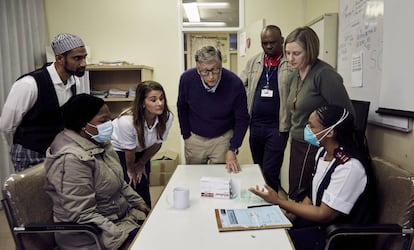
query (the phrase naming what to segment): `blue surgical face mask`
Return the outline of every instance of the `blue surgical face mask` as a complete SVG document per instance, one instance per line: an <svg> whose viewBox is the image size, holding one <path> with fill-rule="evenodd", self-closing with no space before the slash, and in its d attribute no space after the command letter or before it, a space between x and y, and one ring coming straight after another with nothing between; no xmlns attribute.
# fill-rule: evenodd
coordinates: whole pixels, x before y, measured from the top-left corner
<svg viewBox="0 0 414 250"><path fill-rule="evenodd" d="M315 134L313 133L308 124L307 124L304 129L304 140L310 144L319 147L320 145L320 143Z"/></svg>
<svg viewBox="0 0 414 250"><path fill-rule="evenodd" d="M309 124L308 123L305 127L304 132L304 140L310 144L319 147L320 145L320 141L335 127L333 126L326 128L319 132L315 134L312 131L309 126ZM325 132L326 132L318 141L317 135L324 133Z"/></svg>
<svg viewBox="0 0 414 250"><path fill-rule="evenodd" d="M315 134L312 131L309 126L309 124L306 125L304 129L304 140L310 144L319 147L320 145L320 141L326 137L329 133L331 131L339 124L341 123L348 117L349 113L346 109L343 109L343 113L341 117L336 123L331 126L324 129ZM324 133L325 131L325 133L318 141L317 135Z"/></svg>
<svg viewBox="0 0 414 250"><path fill-rule="evenodd" d="M89 132L85 130L86 133L90 135L92 139L99 143L103 143L107 142L110 138L112 134L113 130L113 126L111 121L110 120L106 122L101 124L95 125L88 123L91 126L97 128L98 132L98 134L97 135L93 135L89 133Z"/></svg>

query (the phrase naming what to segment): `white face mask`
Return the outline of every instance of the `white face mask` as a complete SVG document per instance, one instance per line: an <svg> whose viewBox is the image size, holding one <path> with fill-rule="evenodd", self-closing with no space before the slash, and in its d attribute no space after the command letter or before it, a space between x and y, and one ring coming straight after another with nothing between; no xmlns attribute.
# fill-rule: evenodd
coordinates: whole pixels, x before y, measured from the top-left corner
<svg viewBox="0 0 414 250"><path fill-rule="evenodd" d="M106 122L98 125L94 125L89 123L87 124L98 129L98 134L97 135L93 135L86 130L84 131L89 135L90 135L92 139L99 143L104 143L109 140L112 134L113 130L113 126L111 121L110 120Z"/></svg>

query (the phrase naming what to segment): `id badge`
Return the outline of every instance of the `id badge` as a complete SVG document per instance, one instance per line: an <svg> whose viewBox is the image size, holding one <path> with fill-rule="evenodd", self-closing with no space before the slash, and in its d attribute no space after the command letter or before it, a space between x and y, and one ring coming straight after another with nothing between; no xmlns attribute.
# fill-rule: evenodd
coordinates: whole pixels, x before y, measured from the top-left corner
<svg viewBox="0 0 414 250"><path fill-rule="evenodd" d="M273 97L273 90L265 88L263 89L261 89L261 97Z"/></svg>

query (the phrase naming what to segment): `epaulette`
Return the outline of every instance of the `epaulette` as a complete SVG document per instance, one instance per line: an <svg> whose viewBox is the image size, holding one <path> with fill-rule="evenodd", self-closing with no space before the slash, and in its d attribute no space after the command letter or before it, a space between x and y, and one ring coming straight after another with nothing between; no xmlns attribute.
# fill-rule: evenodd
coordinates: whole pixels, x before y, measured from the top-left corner
<svg viewBox="0 0 414 250"><path fill-rule="evenodd" d="M334 150L334 156L337 161L341 164L343 164L347 162L351 157L352 156L348 153L344 151L342 147L339 147Z"/></svg>

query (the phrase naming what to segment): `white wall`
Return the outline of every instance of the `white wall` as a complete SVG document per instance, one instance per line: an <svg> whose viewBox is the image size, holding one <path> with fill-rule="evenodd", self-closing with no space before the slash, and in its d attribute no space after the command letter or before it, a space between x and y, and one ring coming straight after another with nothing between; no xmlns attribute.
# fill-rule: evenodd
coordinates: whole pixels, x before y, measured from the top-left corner
<svg viewBox="0 0 414 250"><path fill-rule="evenodd" d="M305 13L304 16L305 20L305 24L306 24L326 13L337 13L339 10L339 0L303 0L304 2Z"/></svg>
<svg viewBox="0 0 414 250"><path fill-rule="evenodd" d="M305 21L304 16L304 5L303 0L292 0L288 1L284 0L245 0L245 27L257 22L264 18L266 26L271 24L276 25L281 29L283 37L285 37L297 27L304 25ZM262 50L260 43L260 31L259 31L251 36L248 32L246 37L251 39L251 49L247 49L245 57L239 57L238 66L239 75L250 57Z"/></svg>

